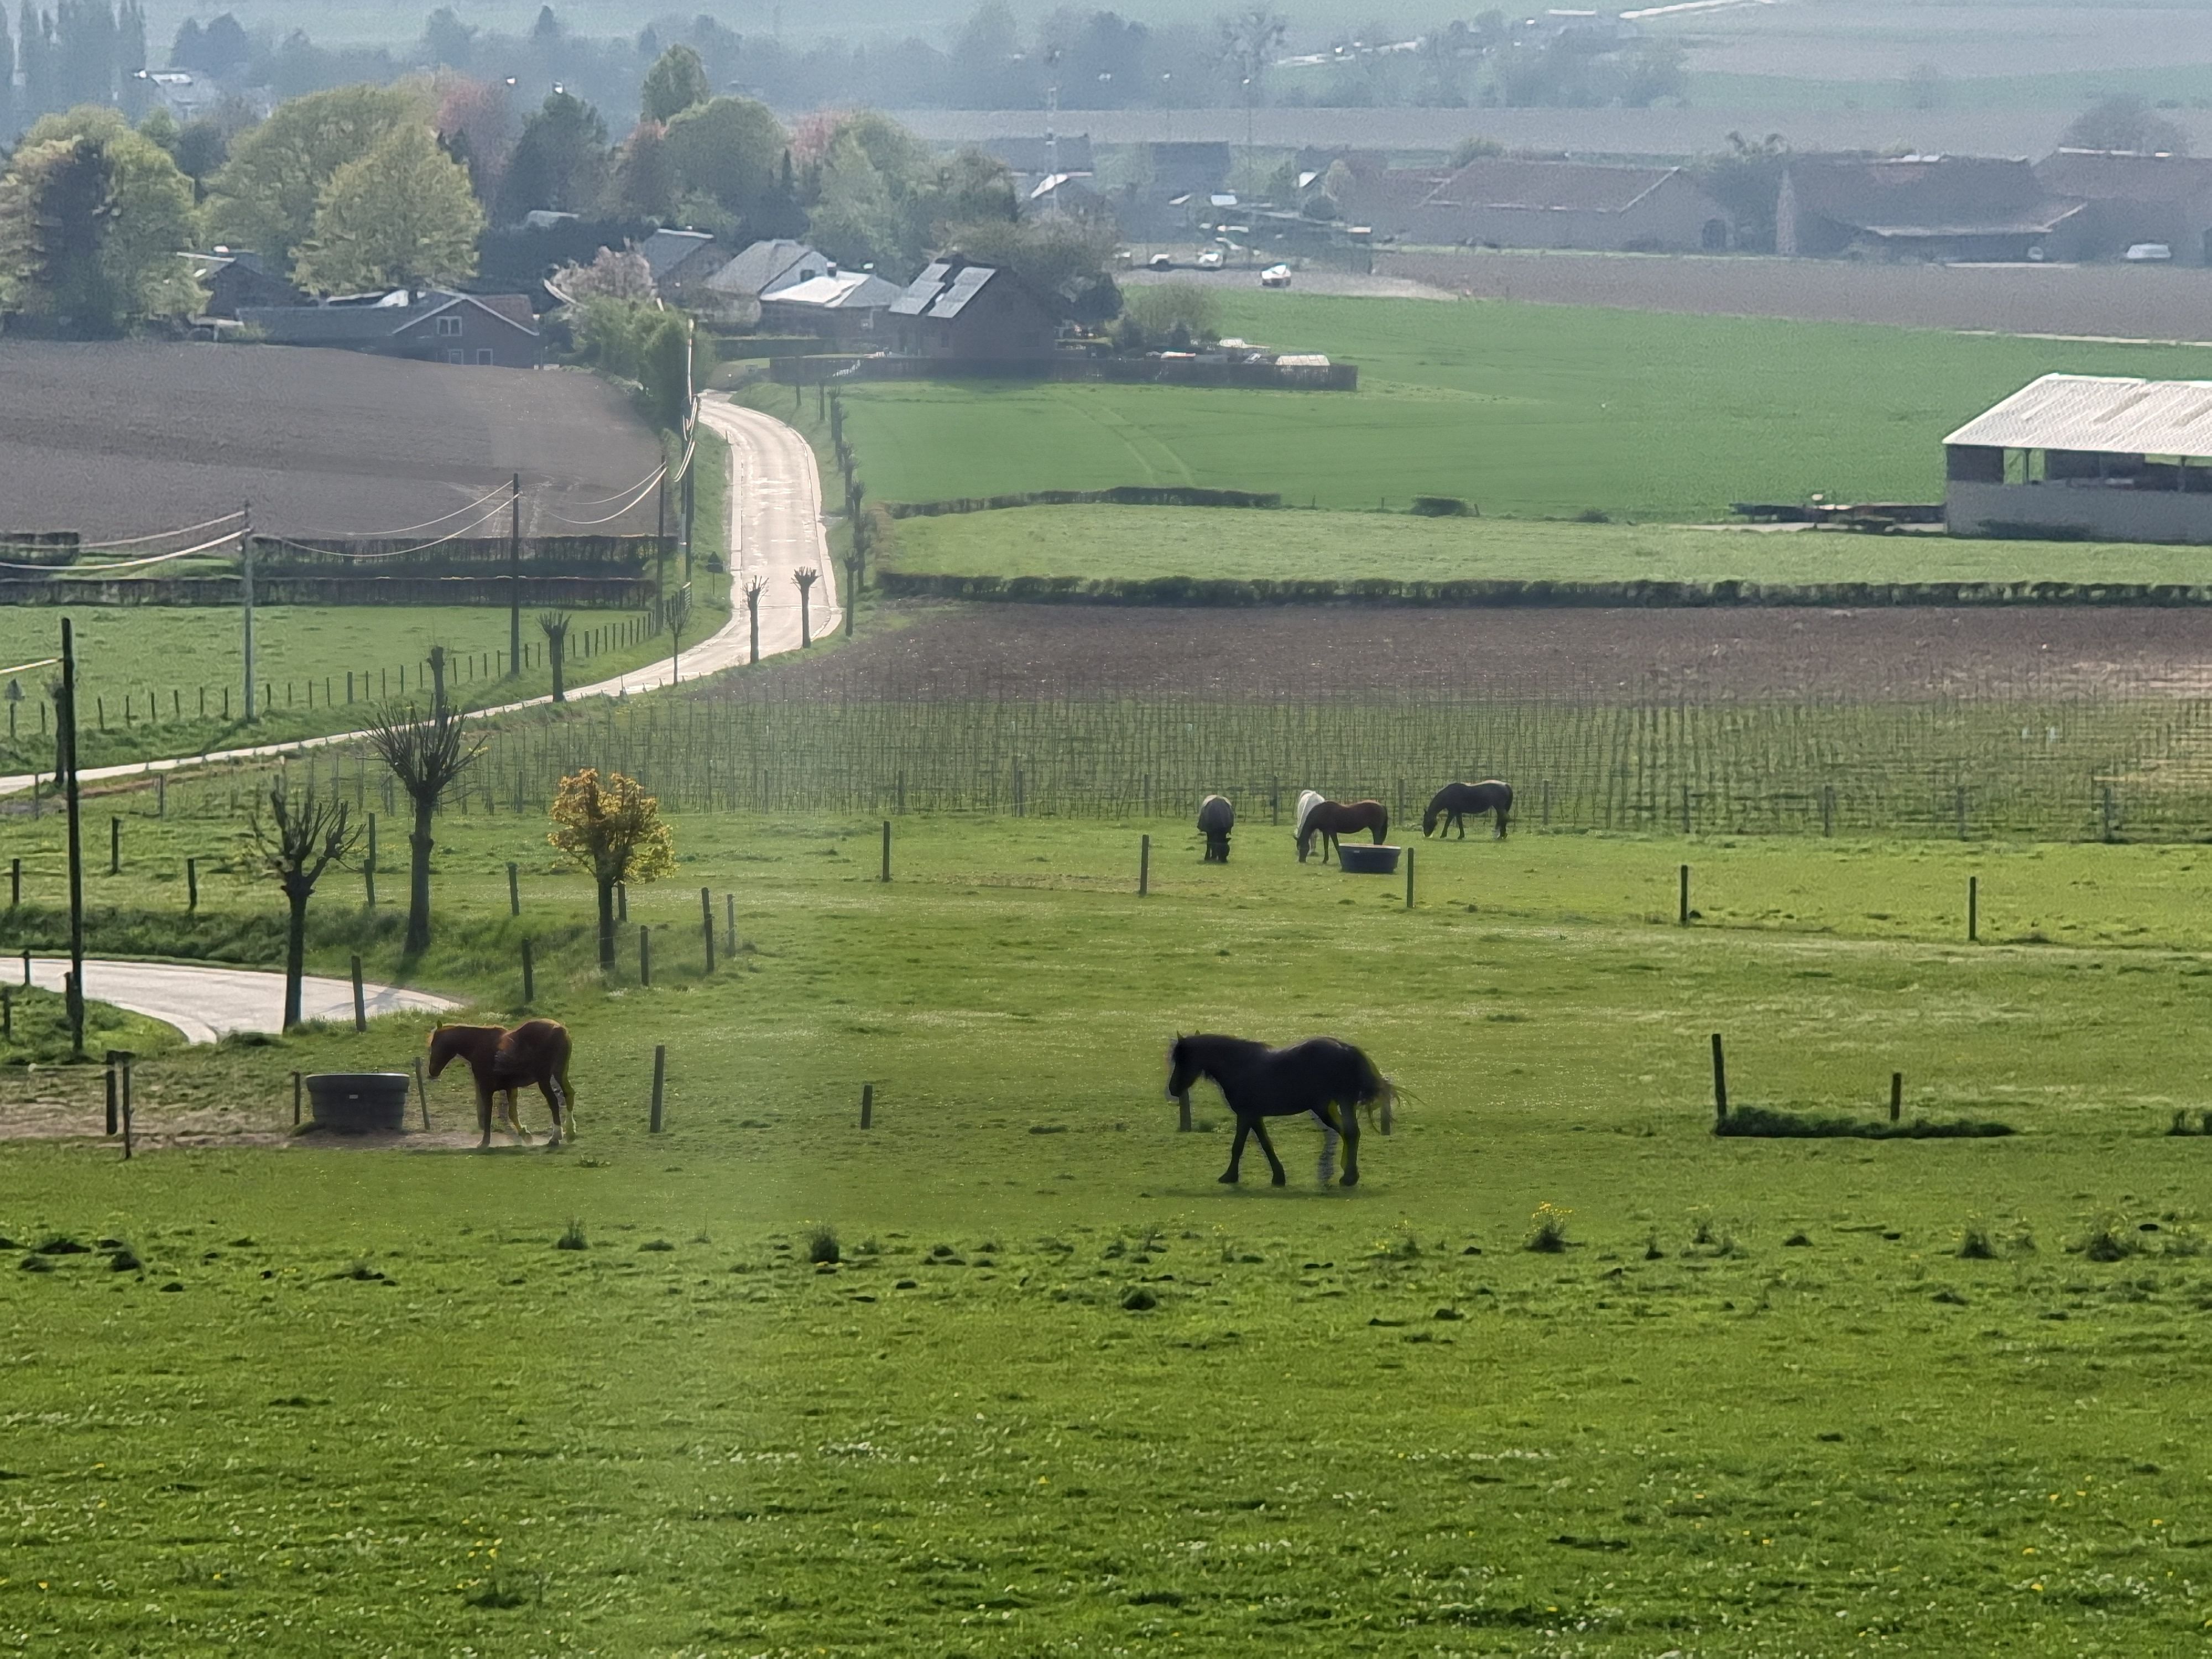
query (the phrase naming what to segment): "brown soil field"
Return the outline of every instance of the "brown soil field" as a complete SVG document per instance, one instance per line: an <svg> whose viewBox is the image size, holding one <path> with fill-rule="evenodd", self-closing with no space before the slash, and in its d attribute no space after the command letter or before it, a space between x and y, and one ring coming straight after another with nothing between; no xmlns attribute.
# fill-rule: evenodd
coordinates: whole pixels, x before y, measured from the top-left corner
<svg viewBox="0 0 2212 1659"><path fill-rule="evenodd" d="M1964 331L2189 342L2212 341L2212 269L2096 265L1899 265L1737 256L1612 255L1508 251L1378 253L1376 274L1472 297L1666 312L1877 324Z"/></svg>
<svg viewBox="0 0 2212 1659"><path fill-rule="evenodd" d="M583 373L452 368L334 350L157 343L70 343L0 341L0 532L75 529L89 539L111 539L208 520L251 501L256 527L288 534L370 535L433 520L523 474L526 532L570 529L562 520L599 518L621 503L592 504L641 480L659 464L657 441L617 390ZM598 529L635 532L653 530L651 496L622 520ZM504 515L482 534L504 530Z"/></svg>
<svg viewBox="0 0 2212 1659"><path fill-rule="evenodd" d="M1439 611L1395 608L1148 609L1000 604L915 608L902 626L820 657L719 682L702 696L835 700L1185 696L1226 700L1455 695L1607 699L1677 691L1693 699L1882 699L2136 692L2202 695L2212 685L2212 616L2200 611L2098 609Z"/></svg>

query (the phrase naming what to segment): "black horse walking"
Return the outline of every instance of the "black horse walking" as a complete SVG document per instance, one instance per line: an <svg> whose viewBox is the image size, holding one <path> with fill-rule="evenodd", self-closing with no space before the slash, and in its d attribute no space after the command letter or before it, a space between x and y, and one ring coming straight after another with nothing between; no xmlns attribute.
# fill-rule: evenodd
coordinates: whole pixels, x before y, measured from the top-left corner
<svg viewBox="0 0 2212 1659"><path fill-rule="evenodd" d="M1358 1110L1380 1108L1380 1130L1390 1133L1395 1089L1359 1048L1334 1037L1316 1037L1279 1049L1254 1041L1221 1035L1178 1036L1171 1048L1168 1097L1182 1100L1200 1077L1212 1079L1238 1122L1228 1169L1218 1181L1235 1185L1248 1137L1256 1134L1277 1187L1286 1185L1286 1174L1264 1127L1263 1118L1309 1113L1342 1137L1346 1154L1341 1185L1358 1184Z"/></svg>
<svg viewBox="0 0 2212 1659"><path fill-rule="evenodd" d="M1466 838L1464 815L1495 812L1495 838L1506 838L1514 793L1510 786L1502 781L1490 780L1477 783L1456 782L1446 785L1433 796L1423 816L1424 838L1437 831L1440 818L1446 835L1456 824L1461 840Z"/></svg>
<svg viewBox="0 0 2212 1659"><path fill-rule="evenodd" d="M1199 811L1196 825L1206 839L1206 848L1204 861L1225 863L1229 860L1231 834L1235 823L1235 810L1232 803L1218 793L1205 797Z"/></svg>

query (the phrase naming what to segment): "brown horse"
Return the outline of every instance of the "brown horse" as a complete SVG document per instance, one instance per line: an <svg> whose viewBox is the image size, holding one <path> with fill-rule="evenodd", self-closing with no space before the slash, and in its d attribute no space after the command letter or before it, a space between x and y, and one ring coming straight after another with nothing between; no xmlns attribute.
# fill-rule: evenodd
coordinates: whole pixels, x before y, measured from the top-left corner
<svg viewBox="0 0 2212 1659"><path fill-rule="evenodd" d="M477 1096L480 1147L489 1145L494 1096L504 1095L503 1115L509 1133L526 1139L515 1110L518 1089L536 1086L547 1101L554 1124L549 1148L574 1139L573 1090L567 1077L572 1042L564 1027L554 1021L538 1019L514 1027L438 1025L429 1036L429 1077L436 1079L453 1058L465 1060L472 1075Z"/></svg>
<svg viewBox="0 0 2212 1659"><path fill-rule="evenodd" d="M1296 842L1299 862L1306 861L1314 837L1320 836L1324 864L1342 834L1370 830L1373 842L1382 844L1389 830L1389 812L1381 802L1370 799L1348 804L1316 798L1310 792L1303 799L1296 830Z"/></svg>

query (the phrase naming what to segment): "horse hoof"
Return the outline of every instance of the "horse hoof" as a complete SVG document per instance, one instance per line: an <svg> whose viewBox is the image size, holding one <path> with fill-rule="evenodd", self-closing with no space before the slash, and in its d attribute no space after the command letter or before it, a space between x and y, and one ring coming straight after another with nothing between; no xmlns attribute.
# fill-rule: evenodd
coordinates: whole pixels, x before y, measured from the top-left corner
<svg viewBox="0 0 2212 1659"><path fill-rule="evenodd" d="M1285 1174L1277 1173L1272 1178L1272 1185L1278 1188L1287 1186L1287 1178Z"/></svg>
<svg viewBox="0 0 2212 1659"><path fill-rule="evenodd" d="M1238 1176L1235 1172L1226 1173L1218 1178L1218 1184L1228 1184L1232 1185L1238 1184Z"/></svg>
<svg viewBox="0 0 2212 1659"><path fill-rule="evenodd" d="M1347 1171L1341 1178L1340 1184L1346 1188L1355 1187L1358 1182L1358 1176L1357 1171Z"/></svg>

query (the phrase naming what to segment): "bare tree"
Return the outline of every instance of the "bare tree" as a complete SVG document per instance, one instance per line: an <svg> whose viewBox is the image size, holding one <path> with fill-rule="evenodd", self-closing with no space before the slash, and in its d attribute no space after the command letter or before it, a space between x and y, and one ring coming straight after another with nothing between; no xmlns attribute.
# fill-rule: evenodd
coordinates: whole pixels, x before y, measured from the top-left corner
<svg viewBox="0 0 2212 1659"><path fill-rule="evenodd" d="M667 597L663 606L665 623L672 637L672 683L680 683L680 659L682 635L690 619L691 607L691 590L688 585L678 589Z"/></svg>
<svg viewBox="0 0 2212 1659"><path fill-rule="evenodd" d="M342 799L320 799L311 787L302 799L293 799L281 778L269 790L267 818L256 811L245 836L254 860L278 881L288 902L289 917L283 1027L288 1030L300 1024L307 909L318 882L328 867L343 864L352 855L361 832L349 820L349 805Z"/></svg>
<svg viewBox="0 0 2212 1659"><path fill-rule="evenodd" d="M814 567L796 568L793 573L793 579L799 592L802 650L811 646L810 601L811 586L818 578L819 573Z"/></svg>
<svg viewBox="0 0 2212 1659"><path fill-rule="evenodd" d="M764 578L757 574L745 579L742 589L749 616L750 641L750 663L757 665L760 659L759 605L767 583Z"/></svg>
<svg viewBox="0 0 2212 1659"><path fill-rule="evenodd" d="M535 620L547 642L551 679L551 697L556 703L565 702L565 660L566 643L572 619L568 612L557 611L539 612Z"/></svg>
<svg viewBox="0 0 2212 1659"><path fill-rule="evenodd" d="M383 760L413 803L413 826L410 836L410 909L403 945L410 954L426 948L429 940L429 883L433 818L441 796L483 753L486 741L465 731L465 716L447 705L441 696L428 716L419 715L411 705L403 708L386 707L371 718L366 734L369 747Z"/></svg>

